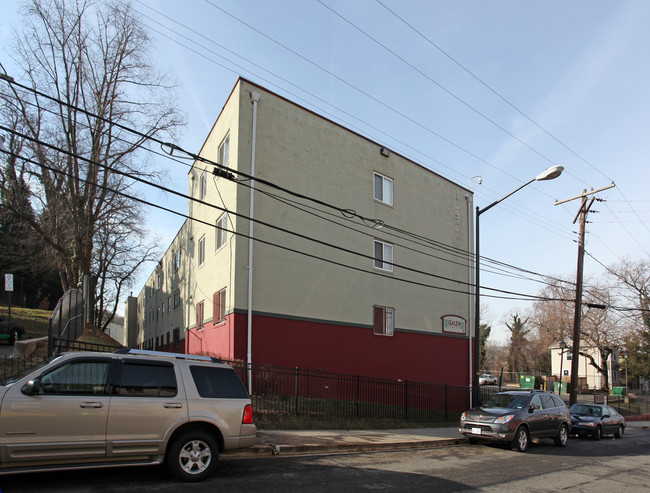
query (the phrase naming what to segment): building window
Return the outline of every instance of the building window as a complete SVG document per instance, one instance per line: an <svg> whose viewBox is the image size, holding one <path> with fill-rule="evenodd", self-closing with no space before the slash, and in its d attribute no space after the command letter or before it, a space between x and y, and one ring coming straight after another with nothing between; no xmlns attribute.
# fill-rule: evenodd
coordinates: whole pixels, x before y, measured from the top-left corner
<svg viewBox="0 0 650 493"><path fill-rule="evenodd" d="M171 311L171 296L168 296L167 305L167 313L169 314Z"/></svg>
<svg viewBox="0 0 650 493"><path fill-rule="evenodd" d="M202 265L205 261L205 235L204 235L199 239L198 244L198 265Z"/></svg>
<svg viewBox="0 0 650 493"><path fill-rule="evenodd" d="M178 289L174 291L174 309L178 309L179 308L181 303L180 294L180 289Z"/></svg>
<svg viewBox="0 0 650 493"><path fill-rule="evenodd" d="M219 147L218 158L218 164L223 165L227 165L229 161L229 133L223 141Z"/></svg>
<svg viewBox="0 0 650 493"><path fill-rule="evenodd" d="M175 349L180 347L180 330L179 328L175 328L173 331L173 341Z"/></svg>
<svg viewBox="0 0 650 493"><path fill-rule="evenodd" d="M203 329L204 315L204 302L202 301L196 305L196 325L198 330Z"/></svg>
<svg viewBox="0 0 650 493"><path fill-rule="evenodd" d="M181 251L180 249L175 252L174 253L174 271L176 272L180 269L181 259Z"/></svg>
<svg viewBox="0 0 650 493"><path fill-rule="evenodd" d="M374 240L374 267L384 270L393 272L393 245L388 243L383 242L378 240Z"/></svg>
<svg viewBox="0 0 650 493"><path fill-rule="evenodd" d="M227 226L228 214L224 213L216 222L216 229L215 250L219 250L223 246L226 244L227 238Z"/></svg>
<svg viewBox="0 0 650 493"><path fill-rule="evenodd" d="M226 290L225 288L213 294L213 320L215 324L220 323L225 321Z"/></svg>
<svg viewBox="0 0 650 493"><path fill-rule="evenodd" d="M389 205L393 205L393 180L383 175L374 172L374 198L379 201L380 201Z"/></svg>
<svg viewBox="0 0 650 493"><path fill-rule="evenodd" d="M395 309L394 308L379 306L373 306L373 330L374 334L392 336L394 332Z"/></svg>
<svg viewBox="0 0 650 493"><path fill-rule="evenodd" d="M199 184L199 199L203 199L206 196L207 192L207 172L204 171L201 175L200 177Z"/></svg>

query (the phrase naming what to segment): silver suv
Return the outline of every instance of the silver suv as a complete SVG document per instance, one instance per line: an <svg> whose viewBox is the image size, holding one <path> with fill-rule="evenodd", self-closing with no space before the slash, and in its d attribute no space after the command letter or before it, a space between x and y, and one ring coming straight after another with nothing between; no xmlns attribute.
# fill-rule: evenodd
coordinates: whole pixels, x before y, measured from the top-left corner
<svg viewBox="0 0 650 493"><path fill-rule="evenodd" d="M200 481L214 472L220 451L249 447L255 443L256 435L251 402L244 386L232 367L207 357L135 350L121 350L111 354L79 352L63 354L0 384L0 474L26 471L166 463L173 474L183 481Z"/></svg>
<svg viewBox="0 0 650 493"><path fill-rule="evenodd" d="M495 394L479 407L468 410L461 415L459 431L468 438L470 443L476 443L483 440L510 443L513 449L524 452L532 438L553 438L557 446L566 446L568 442L568 437L571 424L570 413L565 403L555 393L533 390L531 391L508 391Z"/></svg>

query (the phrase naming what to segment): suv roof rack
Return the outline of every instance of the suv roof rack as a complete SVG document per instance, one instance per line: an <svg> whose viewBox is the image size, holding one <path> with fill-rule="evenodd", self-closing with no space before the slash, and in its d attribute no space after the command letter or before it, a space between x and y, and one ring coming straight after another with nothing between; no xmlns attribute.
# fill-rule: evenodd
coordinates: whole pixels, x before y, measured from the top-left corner
<svg viewBox="0 0 650 493"><path fill-rule="evenodd" d="M165 357L179 359L193 360L214 362L218 363L222 363L222 360L208 356L186 354L166 352L146 350L125 348L115 351L115 354L125 354L142 355L160 357Z"/></svg>

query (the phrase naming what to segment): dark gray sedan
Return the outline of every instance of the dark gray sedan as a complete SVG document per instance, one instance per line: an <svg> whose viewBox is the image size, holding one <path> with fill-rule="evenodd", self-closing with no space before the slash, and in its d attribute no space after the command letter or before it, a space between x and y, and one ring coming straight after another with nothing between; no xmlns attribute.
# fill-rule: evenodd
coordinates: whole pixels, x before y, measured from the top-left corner
<svg viewBox="0 0 650 493"><path fill-rule="evenodd" d="M626 426L624 417L619 414L615 409L610 406L598 404L594 404L576 403L570 407L571 419L571 434L575 435L592 437L596 440L600 439L602 435L613 435L617 438L621 438L624 432Z"/></svg>
<svg viewBox="0 0 650 493"><path fill-rule="evenodd" d="M22 339L25 334L25 329L21 324L14 320L10 320L3 316L0 316L0 340L7 340L10 344L14 344L18 340Z"/></svg>

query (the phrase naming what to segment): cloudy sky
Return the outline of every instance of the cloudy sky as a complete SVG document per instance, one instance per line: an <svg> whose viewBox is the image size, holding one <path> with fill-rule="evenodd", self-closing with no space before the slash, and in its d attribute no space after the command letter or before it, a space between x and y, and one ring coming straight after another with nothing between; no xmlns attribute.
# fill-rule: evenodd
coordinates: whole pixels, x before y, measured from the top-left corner
<svg viewBox="0 0 650 493"><path fill-rule="evenodd" d="M650 144L650 29L650 1L590 0L527 2L516 0L468 1L380 0L144 0L131 3L151 32L155 62L179 81L179 101L189 124L176 143L189 150L198 151L239 75L243 76L412 159L460 185L471 184L476 206L485 207L557 163L565 167L564 175L553 181L535 182L481 216L481 256L532 272L571 280L576 272L578 200L555 206L554 202L615 183L615 187L597 194L604 201L596 203L587 226L585 269L586 279L598 279L606 266L626 259L647 259L650 248L650 196L648 192ZM487 261L481 275L481 286L534 295L543 287L532 274L518 276L510 266L500 273ZM531 308L531 302L484 297L482 301L487 307L495 342L508 339L504 316ZM19 3L5 2L0 27L0 60L11 74L12 63L7 52L13 26L20 28ZM182 219L153 210L148 223L165 248L179 229ZM173 186L183 193L187 190L187 168L154 159L152 164L169 173ZM146 190L146 198L185 212L186 203Z"/></svg>

